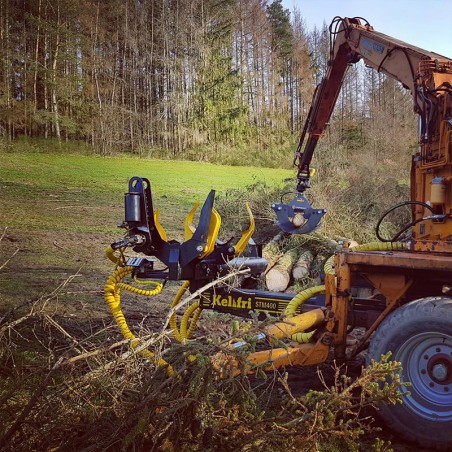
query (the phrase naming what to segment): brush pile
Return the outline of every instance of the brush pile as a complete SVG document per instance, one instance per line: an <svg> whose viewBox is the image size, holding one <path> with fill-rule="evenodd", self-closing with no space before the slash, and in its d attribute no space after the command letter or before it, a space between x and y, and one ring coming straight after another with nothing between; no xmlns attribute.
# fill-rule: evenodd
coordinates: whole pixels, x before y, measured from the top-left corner
<svg viewBox="0 0 452 452"><path fill-rule="evenodd" d="M344 369L324 365L324 372L317 374L315 369L276 371L265 374L256 367L254 377L221 378L210 358L220 351L232 353L240 363L253 348L252 344L245 350L233 352L226 347L229 341L256 335L258 323L245 322L228 329L228 321L223 317L219 335L211 327L208 338L198 338L183 345L174 344L169 331L147 330L142 321L135 322L131 327L156 354L156 359L163 357L175 370L173 377L168 377L165 369L143 359L129 347L128 341L120 340L116 326L99 319L78 319L59 315L58 295L65 283L47 296L25 303L0 317L0 420L1 424L0 449L17 451L40 450L179 450L186 451L209 450L316 450L327 447L331 450L355 450L364 437L369 444L377 441L367 408L378 403L394 403L399 402L397 373L400 369L399 364L389 361L374 364L353 380L344 374ZM297 379L301 371L310 380L302 387ZM381 388L377 381L394 381Z"/></svg>

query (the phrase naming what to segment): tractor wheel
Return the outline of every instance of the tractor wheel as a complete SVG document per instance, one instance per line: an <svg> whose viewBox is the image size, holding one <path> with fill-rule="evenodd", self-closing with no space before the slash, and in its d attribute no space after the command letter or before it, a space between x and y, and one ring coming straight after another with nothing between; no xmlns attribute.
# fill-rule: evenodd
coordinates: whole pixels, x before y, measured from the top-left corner
<svg viewBox="0 0 452 452"><path fill-rule="evenodd" d="M410 386L400 389L405 393L402 404L380 406L380 413L387 425L409 441L414 441L423 447L452 450L452 299L441 297L430 297L411 302L397 309L384 320L373 336L368 352L368 365L372 359L379 360L381 355L391 351L391 359L400 362L403 368L400 379L404 382L410 382Z"/></svg>

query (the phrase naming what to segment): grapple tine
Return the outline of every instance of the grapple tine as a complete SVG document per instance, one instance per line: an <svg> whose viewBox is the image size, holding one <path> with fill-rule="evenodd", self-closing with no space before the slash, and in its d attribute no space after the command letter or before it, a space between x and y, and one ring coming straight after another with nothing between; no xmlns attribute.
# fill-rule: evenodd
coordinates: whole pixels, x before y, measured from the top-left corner
<svg viewBox="0 0 452 452"><path fill-rule="evenodd" d="M157 208L154 212L154 222L155 226L163 241L167 242L167 235L166 231L160 222L160 210L158 209Z"/></svg>
<svg viewBox="0 0 452 452"><path fill-rule="evenodd" d="M211 220L213 213L212 213L215 195L215 191L211 190L201 209L198 225L191 238L180 245L181 254L180 261L181 266L183 267L196 258L201 256L205 250L205 248L209 235L209 229Z"/></svg>
<svg viewBox="0 0 452 452"><path fill-rule="evenodd" d="M254 217L252 213L251 209L248 203L246 201L245 206L249 216L249 220L250 220L248 229L243 231L240 239L234 247L236 256L242 254L251 238L254 232L255 228L255 224Z"/></svg>
<svg viewBox="0 0 452 452"><path fill-rule="evenodd" d="M192 224L196 211L200 204L200 200L197 200L194 205L194 206L189 213L186 218L184 222L184 224L185 240L189 240L193 235L196 229Z"/></svg>

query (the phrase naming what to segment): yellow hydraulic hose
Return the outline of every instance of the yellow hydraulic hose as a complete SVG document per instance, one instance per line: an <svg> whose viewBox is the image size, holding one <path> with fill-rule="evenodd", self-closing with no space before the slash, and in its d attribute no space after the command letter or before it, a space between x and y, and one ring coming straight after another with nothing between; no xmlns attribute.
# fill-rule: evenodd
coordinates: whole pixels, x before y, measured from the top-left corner
<svg viewBox="0 0 452 452"><path fill-rule="evenodd" d="M155 290L147 291L142 290L121 282L124 277L132 273L133 267L128 266L118 268L107 280L105 287L105 293L104 298L124 338L130 340L130 346L134 348L139 346L141 342L131 331L127 323L123 312L121 308L120 294L121 288L142 294L150 294L154 295L160 292L162 287L163 286L159 283ZM166 361L159 357L157 364L159 366L167 366L167 373L170 377L174 373L172 368ZM151 360L155 359L155 354L149 350L145 349L139 353L145 358Z"/></svg>
<svg viewBox="0 0 452 452"><path fill-rule="evenodd" d="M120 260L121 259L114 254L115 250L110 246L108 246L106 250L106 257L115 264L118 264Z"/></svg>
<svg viewBox="0 0 452 452"><path fill-rule="evenodd" d="M190 339L196 327L197 322L202 311L199 307L199 302L197 301L188 307L181 319L180 330L177 325L177 318L176 313L173 313L170 319L169 323L176 340L181 343L188 339ZM189 286L189 281L185 281L174 298L171 307L173 308L177 305ZM192 318L190 322L190 317Z"/></svg>
<svg viewBox="0 0 452 452"><path fill-rule="evenodd" d="M183 339L179 331L179 329L177 325L177 317L175 311L170 318L169 324L175 338L178 342L183 342ZM181 287L180 288L172 302L171 308L173 308L177 305L189 286L189 281L185 281Z"/></svg>
<svg viewBox="0 0 452 452"><path fill-rule="evenodd" d="M284 317L289 318L297 313L296 311L300 305L301 305L314 295L325 292L325 285L313 286L315 287L308 288L295 295L286 307L284 313L283 312Z"/></svg>
<svg viewBox="0 0 452 452"><path fill-rule="evenodd" d="M349 249L352 251L396 251L403 250L407 249L407 244L403 242L368 242L370 243L355 246Z"/></svg>
<svg viewBox="0 0 452 452"><path fill-rule="evenodd" d="M195 303L188 307L182 317L181 321L180 330L180 334L183 340L190 339L196 327L197 322L200 315L202 311L199 307L199 302L195 302ZM194 315L190 323L190 326L188 326L189 320L192 315Z"/></svg>
<svg viewBox="0 0 452 452"><path fill-rule="evenodd" d="M191 338L202 310L199 306L199 300L189 306L184 313L181 319L180 330L177 325L177 316L175 312L171 315L169 324L175 338L178 342L182 343ZM171 307L172 309L177 305L184 294L187 290L190 284L189 281L185 281L174 298ZM190 355L186 358L191 362L197 359L195 355ZM190 326L188 326L191 316L193 316L190 323Z"/></svg>
<svg viewBox="0 0 452 452"><path fill-rule="evenodd" d="M156 286L156 288L152 290L146 290L124 283L117 283L117 287L120 289L123 289L136 294L138 295L149 296L154 296L158 294L162 291L163 285L162 283L157 282L153 282Z"/></svg>
<svg viewBox="0 0 452 452"><path fill-rule="evenodd" d="M335 273L334 268L334 255L331 255L326 261L324 265L324 270L325 274L327 274L331 275Z"/></svg>
<svg viewBox="0 0 452 452"><path fill-rule="evenodd" d="M320 285L314 287L308 288L297 294L289 303L286 307L283 315L287 319L289 319L295 315L298 308L300 306L313 296L325 292L325 285ZM304 332L298 332L292 335L291 338L294 341L300 343L305 343L309 342L311 338L315 331L313 331L308 333Z"/></svg>
<svg viewBox="0 0 452 452"><path fill-rule="evenodd" d="M199 302L196 302L198 308L194 311L193 318L191 321L190 326L188 329L187 333L187 337L189 340L192 336L196 327L197 323L198 320L202 312L202 310L199 306Z"/></svg>
<svg viewBox="0 0 452 452"><path fill-rule="evenodd" d="M373 251L398 251L407 249L407 244L403 242L368 242L370 243L354 246L348 250L352 252ZM325 274L334 274L334 254L327 259L324 265L324 270Z"/></svg>
<svg viewBox="0 0 452 452"><path fill-rule="evenodd" d="M304 344L310 342L311 339L315 332L315 329L314 331L308 332L302 332L296 333L291 336L291 340L300 344Z"/></svg>

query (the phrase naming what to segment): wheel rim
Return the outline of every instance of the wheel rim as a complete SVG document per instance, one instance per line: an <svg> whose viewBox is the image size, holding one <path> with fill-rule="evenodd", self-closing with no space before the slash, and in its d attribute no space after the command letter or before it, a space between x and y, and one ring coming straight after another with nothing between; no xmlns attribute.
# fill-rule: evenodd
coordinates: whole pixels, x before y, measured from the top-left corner
<svg viewBox="0 0 452 452"><path fill-rule="evenodd" d="M424 332L409 338L394 355L395 360L401 362L403 368L401 378L403 382L410 382L410 386L401 388L401 392L405 395L403 402L410 410L425 419L444 422L452 420L452 336L435 332Z"/></svg>

